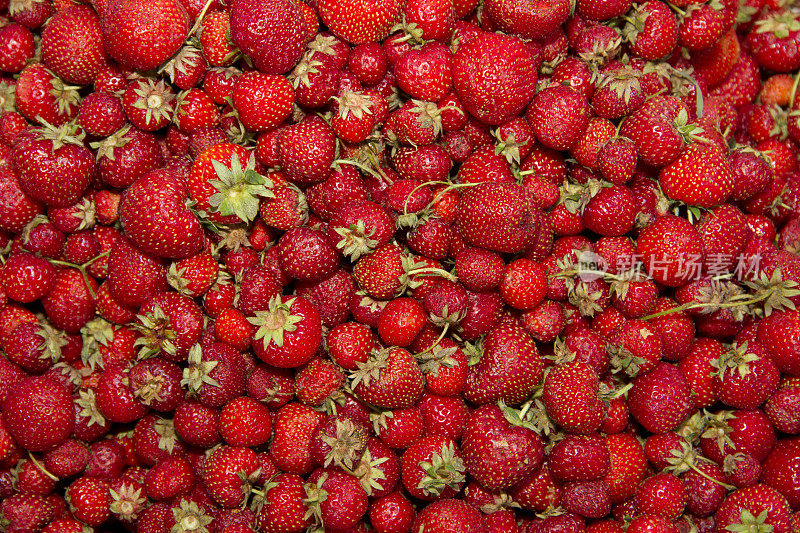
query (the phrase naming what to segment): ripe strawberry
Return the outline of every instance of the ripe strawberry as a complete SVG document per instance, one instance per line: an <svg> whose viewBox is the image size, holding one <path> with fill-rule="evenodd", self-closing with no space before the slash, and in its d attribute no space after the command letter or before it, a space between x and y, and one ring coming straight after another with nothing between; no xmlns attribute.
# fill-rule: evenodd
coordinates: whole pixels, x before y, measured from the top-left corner
<svg viewBox="0 0 800 533"><path fill-rule="evenodd" d="M122 105L127 117L136 128L146 131L156 131L166 126L172 121L175 108L175 94L170 85L164 83L164 80L155 81L151 78L140 78L131 81L125 89L122 96Z"/></svg>
<svg viewBox="0 0 800 533"><path fill-rule="evenodd" d="M725 78L710 91L711 96L717 97L728 103L732 106L737 107L747 103L753 102L760 88L760 75L757 63L750 54L743 52L738 58L738 60Z"/></svg>
<svg viewBox="0 0 800 533"><path fill-rule="evenodd" d="M637 252L641 257L647 271L657 282L669 286L678 286L696 277L698 270L704 262L704 250L701 237L697 231L687 220L671 215L662 215L640 233L637 245Z"/></svg>
<svg viewBox="0 0 800 533"><path fill-rule="evenodd" d="M520 251L531 245L539 231L539 213L535 201L530 193L520 186L513 184L485 183L468 189L462 194L459 202L456 229L468 244L494 251L512 253Z"/></svg>
<svg viewBox="0 0 800 533"><path fill-rule="evenodd" d="M293 2L285 0L262 0L258 1L238 0L231 5L230 18L230 34L233 44L249 56L258 70L267 74L282 74L293 68L303 54L310 29L299 6Z"/></svg>
<svg viewBox="0 0 800 533"><path fill-rule="evenodd" d="M571 150L583 136L589 126L589 112L588 103L582 95L571 88L559 84L545 89L535 96L532 103L526 111L526 117L534 131L539 142L548 147L559 150Z"/></svg>
<svg viewBox="0 0 800 533"><path fill-rule="evenodd" d="M690 389L685 377L679 368L662 362L653 370L646 374L638 376L634 381L628 396L628 404L632 416L649 431L656 433L661 433L675 428L685 420L690 413L692 406Z"/></svg>
<svg viewBox="0 0 800 533"><path fill-rule="evenodd" d="M301 296L285 299L278 295L271 299L267 310L255 312L255 316L248 319L256 328L253 337L253 349L258 357L269 364L281 368L291 368L300 366L308 362L316 352L321 342L321 319L318 311L314 305Z"/></svg>
<svg viewBox="0 0 800 533"><path fill-rule="evenodd" d="M296 474L280 473L265 486L263 503L260 499L256 512L258 525L265 531L304 531L310 524L310 517L306 517L307 508L303 500L306 496L303 479Z"/></svg>
<svg viewBox="0 0 800 533"><path fill-rule="evenodd" d="M191 19L181 3L176 0L156 0L152 2L141 0L109 0L101 15L100 22L105 50L125 68L145 71L159 67L180 49L190 29Z"/></svg>
<svg viewBox="0 0 800 533"><path fill-rule="evenodd" d="M493 405L484 405L471 413L464 430L461 445L467 469L482 486L491 491L495 491L515 485L540 467L544 456L544 448L538 436L534 431L532 421L528 420L525 413L506 407L500 407Z"/></svg>
<svg viewBox="0 0 800 533"><path fill-rule="evenodd" d="M543 402L549 416L564 429L571 432L585 434L595 431L600 427L606 410L598 396L598 389L599 385L597 375L587 363L575 361L558 365L551 368L545 379L544 386Z"/></svg>
<svg viewBox="0 0 800 533"><path fill-rule="evenodd" d="M513 0L509 2L490 0L485 7L487 16L496 24L498 28L509 34L514 34L526 39L539 39L543 37L551 36L554 32L554 28L561 26L567 19L570 13L571 6L567 0L559 0L549 1L542 4L531 4L523 0Z"/></svg>
<svg viewBox="0 0 800 533"><path fill-rule="evenodd" d="M28 377L18 382L9 392L2 405L2 418L6 429L18 445L30 451L48 451L62 443L73 430L74 420L72 401L66 389L58 382L47 377Z"/></svg>
<svg viewBox="0 0 800 533"><path fill-rule="evenodd" d="M423 375L414 358L408 351L402 348L397 347L385 349L371 355L367 362L359 365L359 370L352 373L352 378L351 386L355 394L365 402L387 409L392 409L411 406L418 400L423 391Z"/></svg>
<svg viewBox="0 0 800 533"><path fill-rule="evenodd" d="M768 349L780 371L791 376L800 376L800 352L792 334L800 323L800 311L785 310L772 313L761 321L758 328L758 342Z"/></svg>
<svg viewBox="0 0 800 533"><path fill-rule="evenodd" d="M237 77L232 91L232 105L245 129L256 132L271 130L283 122L291 113L295 99L294 90L290 82L284 77L252 71Z"/></svg>
<svg viewBox="0 0 800 533"><path fill-rule="evenodd" d="M190 134L196 133L203 130L216 127L220 120L220 113L210 96L204 90L193 87L188 90L181 92L176 99L176 108L174 116L174 122L175 126L185 133Z"/></svg>
<svg viewBox="0 0 800 533"><path fill-rule="evenodd" d="M77 129L66 126L59 128L47 125L40 132L32 130L16 145L14 155L21 188L32 197L54 207L66 207L75 203L81 198L95 171L95 164L90 150L82 144L83 134L75 135Z"/></svg>
<svg viewBox="0 0 800 533"><path fill-rule="evenodd" d="M42 60L46 67L67 83L85 85L92 83L100 70L107 66L106 52L103 47L100 21L94 10L87 6L75 6L71 8L58 11L49 22L42 33Z"/></svg>
<svg viewBox="0 0 800 533"><path fill-rule="evenodd" d="M36 46L33 35L29 29L17 23L11 23L0 29L0 40L4 43L10 43L8 47L0 53L0 67L4 72L17 73L21 71L34 56L36 51Z"/></svg>
<svg viewBox="0 0 800 533"><path fill-rule="evenodd" d="M221 436L227 444L232 446L253 447L266 443L271 436L272 422L272 415L266 406L254 399L247 397L239 397L226 404L220 412L219 425Z"/></svg>
<svg viewBox="0 0 800 533"><path fill-rule="evenodd" d="M631 50L635 55L647 60L653 61L669 55L674 49L678 42L679 32L678 22L669 8L663 2L656 0L650 0L635 7L628 22L623 30L623 35L630 44Z"/></svg>
<svg viewBox="0 0 800 533"><path fill-rule="evenodd" d="M334 0L319 0L317 6L320 19L330 30L336 36L352 44L358 44L381 41L388 35L391 28L398 19L403 7L403 3L397 0L385 2L374 0L347 0L343 2Z"/></svg>
<svg viewBox="0 0 800 533"><path fill-rule="evenodd" d="M223 445L212 452L204 462L202 470L202 480L209 495L222 507L229 508L239 506L246 503L251 488L258 478L259 462L255 452L251 448L238 447Z"/></svg>
<svg viewBox="0 0 800 533"><path fill-rule="evenodd" d="M273 425L273 438L270 445L270 455L278 468L287 473L302 475L310 473L316 464L311 455L311 442L315 430L325 416L308 406L293 402L282 407L276 414Z"/></svg>
<svg viewBox="0 0 800 533"><path fill-rule="evenodd" d="M755 342L749 343L739 344L734 343L729 351L718 359L712 362L715 368L712 380L712 384L717 398L727 405L739 409L756 409L777 389L779 380L779 372L774 362L761 345Z"/></svg>
<svg viewBox="0 0 800 533"><path fill-rule="evenodd" d="M510 324L495 328L490 326L490 332L483 341L482 350L477 352L479 361L469 367L464 395L470 402L481 405L501 400L510 405L518 405L527 399L540 380L543 372L543 364L535 345L529 335L519 326ZM512 371L513 368L526 371Z"/></svg>
<svg viewBox="0 0 800 533"><path fill-rule="evenodd" d="M800 55L797 50L798 43L800 43L800 30L797 19L796 14L786 10L780 10L765 13L755 21L753 29L746 35L746 42L752 51L754 58L760 66L771 71L780 72L791 72L800 67Z"/></svg>
<svg viewBox="0 0 800 533"><path fill-rule="evenodd" d="M696 206L708 208L718 205L725 201L733 191L736 179L727 160L717 149L704 145L694 145L688 149L676 160L662 169L659 175L659 182L665 194L672 199L678 200L692 206Z"/></svg>
<svg viewBox="0 0 800 533"><path fill-rule="evenodd" d="M792 532L791 508L786 499L780 493L770 486L762 484L758 484L753 486L740 489L730 494L720 507L715 516L719 528L740 527L768 527L777 533Z"/></svg>
<svg viewBox="0 0 800 533"><path fill-rule="evenodd" d="M524 44L515 37L491 33L484 33L468 43L461 46L453 57L452 62L453 83L458 95L469 112L483 122L490 124L499 124L519 114L530 101L534 94L536 83L536 67L533 56ZM492 71L485 71L479 65L492 64Z"/></svg>
<svg viewBox="0 0 800 533"><path fill-rule="evenodd" d="M597 21L604 21L625 14L630 8L632 3L631 0L616 0L612 1L592 0L578 0L576 3L577 12L584 18Z"/></svg>
<svg viewBox="0 0 800 533"><path fill-rule="evenodd" d="M77 114L79 97L74 86L65 85L63 81L39 63L30 63L21 72L15 86L15 100L17 109L21 115L30 120L42 124L61 125L69 121Z"/></svg>
<svg viewBox="0 0 800 533"><path fill-rule="evenodd" d="M447 437L430 435L423 437L409 446L402 456L402 483L411 496L427 501L433 501L454 496L462 489L465 479L465 468L462 454L455 442Z"/></svg>
<svg viewBox="0 0 800 533"><path fill-rule="evenodd" d="M483 516L480 511L469 505L462 500L450 499L445 499L433 503L427 506L417 515L412 527L412 531L418 532L422 530L428 533L482 533L487 531Z"/></svg>
<svg viewBox="0 0 800 533"><path fill-rule="evenodd" d="M120 205L120 220L126 233L141 250L159 257L170 257L179 258L188 257L199 252L203 244L203 231L199 221L184 205L189 192L183 181L173 172L166 169L151 172L141 177L128 188L122 198ZM148 208L149 202L157 201L162 207L157 211Z"/></svg>
<svg viewBox="0 0 800 533"><path fill-rule="evenodd" d="M778 441L770 454L761 465L761 478L763 482L780 492L788 501L795 508L800 500L800 492L798 492L797 471L794 467L800 457L800 448L797 437L792 439L782 439Z"/></svg>

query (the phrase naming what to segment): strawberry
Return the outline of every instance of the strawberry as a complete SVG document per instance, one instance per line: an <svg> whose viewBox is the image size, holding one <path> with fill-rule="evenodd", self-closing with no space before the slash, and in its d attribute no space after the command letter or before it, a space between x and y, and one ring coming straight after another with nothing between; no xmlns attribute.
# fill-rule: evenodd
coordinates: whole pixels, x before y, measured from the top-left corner
<svg viewBox="0 0 800 533"><path fill-rule="evenodd" d="M259 462L255 452L249 448L223 445L212 452L204 462L202 470L202 479L208 493L220 506L227 508L235 507L246 503L253 483L258 479Z"/></svg>
<svg viewBox="0 0 800 533"><path fill-rule="evenodd" d="M507 2L496 0L491 0L485 5L486 14L500 29L509 34L514 34L526 39L538 39L552 35L555 28L561 26L567 19L570 13L571 7L567 0L556 0L531 4L523 0L514 0Z"/></svg>
<svg viewBox="0 0 800 533"><path fill-rule="evenodd" d="M14 43L14 46L0 53L0 67L5 72L19 73L34 56L36 49L33 34L25 27L16 23L11 23L0 29L0 41L10 43Z"/></svg>
<svg viewBox="0 0 800 533"><path fill-rule="evenodd" d="M650 99L631 115L625 119L620 130L621 134L633 141L642 161L650 165L662 167L674 161L684 150L687 143L700 138L702 131L699 127L689 122L688 108L680 99L670 96L656 96ZM654 135L654 130L659 135Z"/></svg>
<svg viewBox="0 0 800 533"><path fill-rule="evenodd" d="M583 17L591 20L604 21L624 14L631 8L632 0L615 0L610 2L599 0L578 0L576 3L577 12Z"/></svg>
<svg viewBox="0 0 800 533"><path fill-rule="evenodd" d="M280 473L265 486L264 500L257 500L256 517L258 525L265 531L304 531L309 525L310 517L306 517L307 508L303 500L306 496L303 479L296 474Z"/></svg>
<svg viewBox="0 0 800 533"><path fill-rule="evenodd" d="M380 533L388 533L396 529L410 532L416 513L410 501L400 492L394 492L372 501L369 508L369 519L374 529Z"/></svg>
<svg viewBox="0 0 800 533"><path fill-rule="evenodd" d="M315 462L311 456L311 442L315 430L324 417L324 415L307 406L294 402L286 405L277 411L273 425L273 438L270 445L270 455L278 468L287 473L300 475L310 473L315 466Z"/></svg>
<svg viewBox="0 0 800 533"><path fill-rule="evenodd" d="M469 366L464 394L468 401L481 405L501 400L510 405L518 405L527 399L540 380L543 372L543 363L534 342L521 327L511 324L495 327L490 326L490 331L482 343L482 350L477 350L478 361ZM511 371L512 368L525 369L524 372ZM513 361L512 365L508 366L509 361Z"/></svg>
<svg viewBox="0 0 800 533"><path fill-rule="evenodd" d="M398 86L413 98L431 101L441 101L452 89L451 53L442 43L428 43L418 50L414 49L408 51L399 58L394 67Z"/></svg>
<svg viewBox="0 0 800 533"><path fill-rule="evenodd" d="M635 55L647 60L653 61L665 57L673 51L677 44L679 36L679 29L678 22L673 14L666 4L657 0L650 0L636 6L623 30L623 35L630 44L631 50Z"/></svg>
<svg viewBox="0 0 800 533"><path fill-rule="evenodd" d="M416 532L423 531L427 533L482 533L487 531L483 516L480 511L469 505L462 500L444 499L433 503L425 507L417 516L413 523L412 531Z"/></svg>
<svg viewBox="0 0 800 533"><path fill-rule="evenodd" d="M316 469L309 477L304 487L307 496L303 501L310 511L315 523L319 526L323 525L335 530L346 530L354 525L366 514L368 506L367 496L356 477L343 471L330 469Z"/></svg>
<svg viewBox="0 0 800 533"><path fill-rule="evenodd" d="M220 412L219 424L221 436L227 444L234 446L253 447L266 443L271 436L272 416L269 410L261 403L249 397L239 397L226 404Z"/></svg>
<svg viewBox="0 0 800 533"><path fill-rule="evenodd" d="M715 516L719 528L741 528L745 527L758 528L770 527L777 533L788 532L792 531L791 508L786 499L780 493L770 486L762 484L758 484L753 486L740 489L730 494L720 507Z"/></svg>
<svg viewBox="0 0 800 533"><path fill-rule="evenodd" d="M187 257L199 252L203 244L203 231L199 221L184 205L189 191L183 181L173 172L165 169L151 172L141 177L128 188L122 198L120 205L120 219L127 234L141 250L159 257ZM156 211L147 209L147 205L153 201L159 202L162 210Z"/></svg>
<svg viewBox="0 0 800 533"><path fill-rule="evenodd" d="M387 2L375 0L347 0L343 1L331 0L319 0L317 4L320 19L330 30L334 35L352 44L358 44L381 41L388 35L391 28L398 19L403 7L403 2L396 0L391 0Z"/></svg>
<svg viewBox="0 0 800 533"><path fill-rule="evenodd" d="M530 101L534 94L536 83L536 67L533 56L521 40L515 37L491 33L483 33L472 41L461 46L452 58L453 83L458 95L469 112L483 122L490 124L499 124L519 114ZM479 66L485 64L493 65L491 71L484 71Z"/></svg>
<svg viewBox="0 0 800 533"><path fill-rule="evenodd" d="M453 440L445 437L432 435L421 438L409 446L402 456L402 483L412 496L427 501L433 501L454 496L463 486L465 479L465 468L462 454Z"/></svg>
<svg viewBox="0 0 800 533"><path fill-rule="evenodd" d="M39 63L30 63L21 72L15 86L15 99L17 108L20 114L29 120L42 124L61 125L69 121L77 114L79 97L74 86L65 85L63 81Z"/></svg>
<svg viewBox="0 0 800 533"><path fill-rule="evenodd" d="M469 189L462 194L459 202L456 229L468 244L495 251L512 253L520 251L531 245L539 230L539 214L535 202L530 193L520 186L513 184L484 183Z"/></svg>
<svg viewBox="0 0 800 533"><path fill-rule="evenodd" d="M764 406L764 410L775 428L785 433L795 434L799 433L797 427L799 418L795 416L798 410L798 394L800 390L799 384L790 379L781 385L778 389L767 401Z"/></svg>
<svg viewBox="0 0 800 533"><path fill-rule="evenodd" d="M753 102L760 88L760 76L757 63L750 54L743 52L726 77L710 91L711 96L717 97L728 103L732 106L737 107L747 103Z"/></svg>
<svg viewBox="0 0 800 533"><path fill-rule="evenodd" d="M738 409L754 409L761 405L778 387L779 373L775 364L761 345L755 342L749 343L739 344L734 343L729 351L718 359L712 362L715 368L712 384L716 397L725 404Z"/></svg>
<svg viewBox="0 0 800 533"><path fill-rule="evenodd" d="M471 413L464 430L461 445L467 469L484 488L495 491L515 485L540 467L544 456L544 448L538 436L532 428L532 422L526 418L525 409L518 411L504 406L484 405Z"/></svg>
<svg viewBox="0 0 800 533"><path fill-rule="evenodd" d="M40 132L30 131L15 147L15 157L21 188L32 197L51 206L66 207L75 203L82 196L94 173L95 167L91 151L82 144L83 134L76 134L76 128L65 126L58 128L46 124Z"/></svg>
<svg viewBox="0 0 800 533"><path fill-rule="evenodd" d="M302 57L305 47L309 28L297 3L290 0L235 0L230 7L230 36L232 43L248 56L259 71L268 74L282 74L292 69Z"/></svg>
<svg viewBox="0 0 800 533"><path fill-rule="evenodd" d="M553 366L545 378L544 387L543 402L549 416L565 430L576 433L586 434L597 430L602 422L605 410L601 401L598 396L599 385L597 375L587 363L576 361Z"/></svg>
<svg viewBox="0 0 800 533"><path fill-rule="evenodd" d="M526 112L526 117L541 144L557 150L568 150L574 147L583 136L589 126L589 110L588 103L582 95L571 88L559 85L546 88L537 94Z"/></svg>
<svg viewBox="0 0 800 533"><path fill-rule="evenodd" d="M662 362L648 373L637 377L634 381L628 396L628 404L632 416L649 431L656 433L661 433L675 428L685 420L690 413L692 405L690 389L685 377L679 368Z"/></svg>
<svg viewBox="0 0 800 533"><path fill-rule="evenodd" d="M188 34L191 23L189 16L181 3L176 0L156 0L152 2L141 0L109 0L105 10L101 12L100 22L105 50L125 68L137 70L149 70L160 66L179 50ZM167 37L159 39L159 35Z"/></svg>
<svg viewBox="0 0 800 533"><path fill-rule="evenodd" d="M131 81L125 89L122 96L122 105L127 117L136 128L146 131L155 131L164 127L172 121L175 108L175 94L171 86L164 83L164 80L155 81L151 78L140 78Z"/></svg>
<svg viewBox="0 0 800 533"><path fill-rule="evenodd" d="M87 6L74 6L73 8L59 11L52 18L42 33L42 60L46 67L67 83L85 85L92 83L100 70L107 66L107 59L103 45L100 20L94 10Z"/></svg>
<svg viewBox="0 0 800 533"><path fill-rule="evenodd" d="M294 90L290 82L284 77L252 71L237 77L233 87L232 98L232 106L236 111L242 124L247 130L256 132L271 130L283 122L291 113L295 98Z"/></svg>
<svg viewBox="0 0 800 533"><path fill-rule="evenodd" d="M745 40L751 49L755 60L764 68L776 72L791 72L800 67L800 55L797 49L800 38L800 25L795 14L787 9L765 13L756 20L752 29L747 35Z"/></svg>
<svg viewBox="0 0 800 533"><path fill-rule="evenodd" d="M99 174L103 182L113 187L126 187L145 174L162 166L163 158L157 139L154 135L129 126L124 126L102 141L92 143L92 147L97 149L96 157Z"/></svg>
<svg viewBox="0 0 800 533"><path fill-rule="evenodd" d="M704 249L700 235L694 227L685 219L671 215L662 215L641 232L637 244L637 252L641 257L647 271L657 282L669 286L678 286L695 277L704 260Z"/></svg>
<svg viewBox="0 0 800 533"><path fill-rule="evenodd" d="M658 179L663 191L668 197L685 203L691 206L696 206L708 208L718 205L725 201L733 191L735 182L735 177L729 164L724 155L714 148L704 145L694 145L688 149L676 160L662 169Z"/></svg>
<svg viewBox="0 0 800 533"><path fill-rule="evenodd" d="M351 387L356 395L364 401L382 408L391 409L410 406L421 396L423 389L423 375L412 355L405 349L397 347L385 349L371 355L367 362L359 365L359 370L352 373Z"/></svg>
<svg viewBox="0 0 800 533"><path fill-rule="evenodd" d="M58 382L46 377L28 377L19 382L10 390L3 403L2 418L6 429L18 445L30 451L49 451L65 441L72 431L74 420L72 401L66 389Z"/></svg>
<svg viewBox="0 0 800 533"><path fill-rule="evenodd" d="M330 167L335 158L335 152L336 136L329 124L318 117L311 116L298 124L284 128L279 137L278 144L279 156L282 168L291 181L298 184L313 184L323 180L330 174Z"/></svg>
<svg viewBox="0 0 800 533"><path fill-rule="evenodd" d="M306 299L300 296L286 299L278 295L270 300L268 309L264 311L256 311L254 317L248 319L256 328L253 337L253 349L258 357L269 364L282 368L291 368L300 366L308 362L316 352L321 342L321 318L315 306Z"/></svg>
<svg viewBox="0 0 800 533"><path fill-rule="evenodd" d="M761 478L764 483L780 492L788 501L790 505L796 507L800 498L797 481L797 470L790 465L796 465L800 454L800 449L797 438L779 440L770 454L761 465Z"/></svg>
<svg viewBox="0 0 800 533"><path fill-rule="evenodd" d="M792 334L800 323L800 312L788 310L774 312L759 322L757 339L759 343L768 349L780 371L791 376L800 376L800 352Z"/></svg>
<svg viewBox="0 0 800 533"><path fill-rule="evenodd" d="M174 120L175 126L185 133L192 134L205 129L216 127L220 120L220 113L210 96L204 90L192 87L188 90L181 92L176 99L176 110L174 116Z"/></svg>

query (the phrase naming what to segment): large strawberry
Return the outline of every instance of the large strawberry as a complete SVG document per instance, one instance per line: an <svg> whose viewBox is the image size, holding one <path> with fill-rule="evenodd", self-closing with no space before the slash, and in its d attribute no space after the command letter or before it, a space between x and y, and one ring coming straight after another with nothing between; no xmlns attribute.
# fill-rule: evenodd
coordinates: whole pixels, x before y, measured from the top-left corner
<svg viewBox="0 0 800 533"><path fill-rule="evenodd" d="M513 34L525 39L545 40L550 36L566 21L570 14L571 10L570 0L487 0L484 5L484 15L489 17L500 29L507 33Z"/></svg>
<svg viewBox="0 0 800 533"><path fill-rule="evenodd" d="M539 233L540 219L538 204L530 191L514 183L484 183L467 189L461 196L458 206L458 216L455 227L468 244L489 250L507 253L515 253L528 248L534 243Z"/></svg>
<svg viewBox="0 0 800 533"><path fill-rule="evenodd" d="M707 208L718 205L726 200L734 190L735 176L727 159L717 148L702 144L696 144L687 149L679 158L666 167L662 169L659 175L659 182L663 191L668 197L685 203L691 206L697 206Z"/></svg>
<svg viewBox="0 0 800 533"><path fill-rule="evenodd" d="M185 205L188 192L186 184L174 171L164 168L147 173L131 185L123 195L120 204L120 220L126 233L142 251L160 257L179 258L188 257L197 253L202 248L204 241L203 229L198 219Z"/></svg>
<svg viewBox="0 0 800 533"><path fill-rule="evenodd" d="M460 47L452 59L453 84L464 105L471 114L483 122L495 125L499 124L519 114L531 100L536 90L537 70L535 59L530 50L520 39L506 35L491 33L483 33L467 44Z"/></svg>
<svg viewBox="0 0 800 533"><path fill-rule="evenodd" d="M74 424L74 414L72 402L68 392L60 382L45 376L26 377L15 385L9 393L2 405L2 419L7 431L21 447L33 451L49 451L65 441L72 431Z"/></svg>
<svg viewBox="0 0 800 533"><path fill-rule="evenodd" d="M357 44L380 41L388 35L390 30L399 17L404 4L403 0L318 0L316 4L321 19L334 35L353 44Z"/></svg>
<svg viewBox="0 0 800 533"><path fill-rule="evenodd" d="M182 47L191 25L191 20L182 3L177 0L109 0L105 9L101 14L101 23L104 47L108 54L126 68L138 70L148 70L156 68L164 63Z"/></svg>
<svg viewBox="0 0 800 533"><path fill-rule="evenodd" d="M461 447L467 469L483 487L491 491L507 488L520 482L541 466L544 455L544 448L539 437L533 429L533 423L527 419L524 413L505 406L485 405L472 412L464 430Z"/></svg>
<svg viewBox="0 0 800 533"><path fill-rule="evenodd" d="M294 0L233 0L230 7L230 38L236 46L250 57L258 70L268 74L282 74L292 69L301 58L306 45L308 29L300 8Z"/></svg>
<svg viewBox="0 0 800 533"><path fill-rule="evenodd" d="M685 219L672 215L662 215L640 233L637 245L637 251L648 273L657 281L662 284L673 287L678 286L698 277L701 271L705 256L705 252L701 236L695 227Z"/></svg>
<svg viewBox="0 0 800 533"><path fill-rule="evenodd" d="M107 58L103 46L99 19L94 10L87 6L76 5L68 9L60 10L48 23L42 35L41 45L43 62L51 70L66 82L85 85L92 83L99 71L107 65Z"/></svg>
<svg viewBox="0 0 800 533"><path fill-rule="evenodd" d="M366 363L359 363L359 370L353 373L352 387L354 392L364 401L375 406L390 409L412 406L419 398L423 391L423 375L412 354L403 348L393 347L385 349L373 354Z"/></svg>
<svg viewBox="0 0 800 533"><path fill-rule="evenodd" d="M30 130L21 134L14 151L14 159L19 175L19 182L23 191L33 198L55 207L65 207L75 204L83 194L90 182L95 172L94 158L90 150L83 145L83 135L76 132L77 127L67 125L57 128L46 124L41 130Z"/></svg>

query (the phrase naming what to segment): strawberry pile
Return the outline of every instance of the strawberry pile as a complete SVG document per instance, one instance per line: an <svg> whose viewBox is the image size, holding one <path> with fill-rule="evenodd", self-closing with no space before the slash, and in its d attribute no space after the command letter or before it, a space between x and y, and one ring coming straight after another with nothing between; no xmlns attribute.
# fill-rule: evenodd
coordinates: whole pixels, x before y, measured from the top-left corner
<svg viewBox="0 0 800 533"><path fill-rule="evenodd" d="M30 533L800 533L800 236L800 7L778 0L50 0L0 0L0 532Z"/></svg>

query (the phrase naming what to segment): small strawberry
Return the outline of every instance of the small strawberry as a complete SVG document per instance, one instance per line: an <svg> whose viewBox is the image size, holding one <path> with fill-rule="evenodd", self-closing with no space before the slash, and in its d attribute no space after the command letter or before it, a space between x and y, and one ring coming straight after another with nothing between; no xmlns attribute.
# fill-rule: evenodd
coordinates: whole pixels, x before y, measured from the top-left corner
<svg viewBox="0 0 800 533"><path fill-rule="evenodd" d="M359 369L352 373L352 379L351 386L355 394L365 402L387 409L393 409L413 405L423 392L423 375L412 355L405 349L397 347L385 349L371 355L367 362L359 364Z"/></svg>
<svg viewBox="0 0 800 533"><path fill-rule="evenodd" d="M356 44L381 41L386 37L402 11L403 3L397 0L382 2L375 0L347 0L343 2L338 2L334 0L322 0L317 4L320 18L333 34L349 43Z"/></svg>

